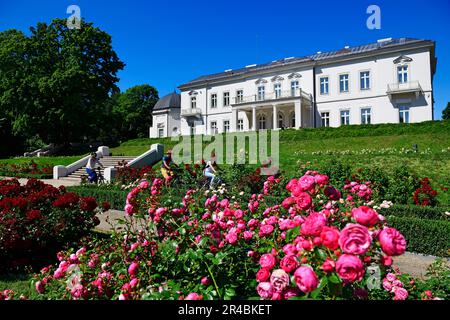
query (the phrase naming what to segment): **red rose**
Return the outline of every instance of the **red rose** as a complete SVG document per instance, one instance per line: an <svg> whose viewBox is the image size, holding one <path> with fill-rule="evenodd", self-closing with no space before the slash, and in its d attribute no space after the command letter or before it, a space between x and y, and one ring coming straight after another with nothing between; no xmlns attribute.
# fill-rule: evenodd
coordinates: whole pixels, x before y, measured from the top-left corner
<svg viewBox="0 0 450 320"><path fill-rule="evenodd" d="M256 274L256 280L259 282L266 282L269 278L271 273L269 269L267 268L261 268Z"/></svg>
<svg viewBox="0 0 450 320"><path fill-rule="evenodd" d="M322 214L318 213L311 213L305 220L301 227L301 234L305 236L319 236L323 228L326 224L326 219Z"/></svg>
<svg viewBox="0 0 450 320"><path fill-rule="evenodd" d="M287 255L280 261L280 265L283 270L288 273L292 272L293 270L297 268L298 264L298 262L296 256L292 255Z"/></svg>
<svg viewBox="0 0 450 320"><path fill-rule="evenodd" d="M339 246L339 238L340 234L338 229L336 227L332 227L325 226L322 230L320 236L322 240L323 245L331 250L336 250Z"/></svg>

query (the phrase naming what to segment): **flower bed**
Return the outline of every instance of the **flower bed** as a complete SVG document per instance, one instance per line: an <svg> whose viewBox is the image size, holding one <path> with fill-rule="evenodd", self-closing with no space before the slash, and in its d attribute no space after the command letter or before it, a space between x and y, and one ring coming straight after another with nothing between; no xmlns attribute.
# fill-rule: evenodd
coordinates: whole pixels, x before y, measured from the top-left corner
<svg viewBox="0 0 450 320"><path fill-rule="evenodd" d="M372 192L370 183L350 183L341 190L330 185L328 177L309 170L302 178L290 180L286 187L288 196L280 199L276 204L266 203L265 199L280 188L281 180L270 176L263 184L263 192L256 194L237 194L222 190L212 194L189 189L181 201L162 196L165 192L162 180L143 181L128 194L125 209L129 216L140 218L133 223L124 221L124 232L112 235L111 239L87 243L84 248L58 253L59 265L44 268L38 276L34 285L42 298L63 299L219 299L253 298L278 300L283 299L421 299L425 288L403 285L391 270L392 256L400 255L406 250L407 242L401 233L387 224L383 216L368 205ZM378 270L378 278L371 275L370 270Z"/></svg>
<svg viewBox="0 0 450 320"><path fill-rule="evenodd" d="M0 180L0 251L1 269L20 268L31 264L39 266L43 262L47 263L48 256L52 255L64 245L77 240L88 233L98 222L98 218L95 217L97 204L95 199L91 197L83 198L74 193L66 192L64 187L56 188L34 179L30 179L25 185L21 185L17 180Z"/></svg>
<svg viewBox="0 0 450 320"><path fill-rule="evenodd" d="M14 177L37 178L43 179L48 178L52 178L53 170L53 166L49 164L44 164L38 165L32 160L27 163L16 164L4 163L0 163L0 176Z"/></svg>

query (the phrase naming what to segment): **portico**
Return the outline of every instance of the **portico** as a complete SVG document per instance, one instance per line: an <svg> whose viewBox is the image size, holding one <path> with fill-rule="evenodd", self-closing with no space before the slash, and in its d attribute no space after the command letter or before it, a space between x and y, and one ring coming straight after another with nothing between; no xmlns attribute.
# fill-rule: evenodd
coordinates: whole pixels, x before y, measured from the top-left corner
<svg viewBox="0 0 450 320"><path fill-rule="evenodd" d="M249 131L253 131L265 129L271 129L275 130L289 128L309 128L313 127L313 118L312 97L299 88L288 92L280 92L276 95L272 96L258 96L242 97L232 105L232 113L230 126L232 132L239 131L238 124L238 113L241 112L246 115L249 125Z"/></svg>

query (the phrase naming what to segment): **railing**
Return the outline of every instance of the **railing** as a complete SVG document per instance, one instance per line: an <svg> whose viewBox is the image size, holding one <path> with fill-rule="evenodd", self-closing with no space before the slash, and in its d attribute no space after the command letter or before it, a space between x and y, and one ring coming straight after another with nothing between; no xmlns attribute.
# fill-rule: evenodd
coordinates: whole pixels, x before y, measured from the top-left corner
<svg viewBox="0 0 450 320"><path fill-rule="evenodd" d="M389 93L404 92L413 92L417 91L422 92L422 89L420 85L419 81L409 81L411 82L400 83L388 84L387 92Z"/></svg>
<svg viewBox="0 0 450 320"><path fill-rule="evenodd" d="M296 88L298 89L294 89L283 91L275 91L269 92L262 94L257 94L249 96L239 97L232 98L234 99L234 104L241 104L245 103L258 102L274 100L280 99L300 97L302 92L300 88Z"/></svg>
<svg viewBox="0 0 450 320"><path fill-rule="evenodd" d="M181 112L181 116L193 116L200 115L202 112L200 108L191 108L187 109L182 109Z"/></svg>

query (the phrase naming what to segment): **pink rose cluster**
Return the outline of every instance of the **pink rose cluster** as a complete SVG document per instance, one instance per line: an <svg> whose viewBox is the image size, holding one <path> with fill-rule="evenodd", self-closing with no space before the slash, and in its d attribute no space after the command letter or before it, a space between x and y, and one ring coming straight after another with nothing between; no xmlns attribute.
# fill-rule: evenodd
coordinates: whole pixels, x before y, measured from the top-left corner
<svg viewBox="0 0 450 320"><path fill-rule="evenodd" d="M139 183L139 185L133 188L128 194L126 200L126 204L124 209L126 214L130 216L137 212L139 206L138 195L150 189L149 192L152 197L156 196L160 194L163 184L163 180L159 178L155 178L150 186L149 182L145 180Z"/></svg>
<svg viewBox="0 0 450 320"><path fill-rule="evenodd" d="M384 279L383 278L382 284L383 288L387 291L394 294L393 300L406 300L408 297L408 291L404 288L404 284L398 279L396 275L392 273L388 273Z"/></svg>
<svg viewBox="0 0 450 320"><path fill-rule="evenodd" d="M353 196L356 196L362 199L367 202L369 201L373 193L372 189L370 188L371 184L370 182L360 183L356 182L352 182L344 186L344 190L348 191L351 194L349 199L347 200L353 200Z"/></svg>

